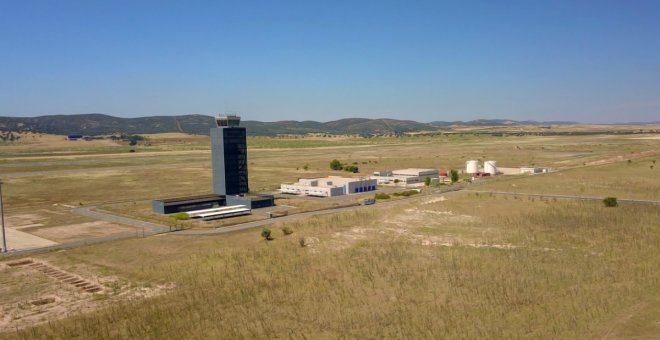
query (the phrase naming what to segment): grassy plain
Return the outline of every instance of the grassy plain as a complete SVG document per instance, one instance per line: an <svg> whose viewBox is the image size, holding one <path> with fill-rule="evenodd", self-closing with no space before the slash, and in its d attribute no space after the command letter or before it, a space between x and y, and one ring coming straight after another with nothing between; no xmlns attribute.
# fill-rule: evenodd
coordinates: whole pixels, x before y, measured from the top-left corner
<svg viewBox="0 0 660 340"><path fill-rule="evenodd" d="M599 197L612 196L620 198L639 199L660 200L660 167L656 167L656 160L660 161L660 153L650 157L634 158L628 163L626 158L618 162L595 166L575 168L558 172L531 176L513 181L493 181L478 188L482 190L498 190L512 192L568 195L587 196L595 196Z"/></svg>
<svg viewBox="0 0 660 340"><path fill-rule="evenodd" d="M419 205L410 203L393 211L382 209L312 219L291 225L295 234L285 237L275 227L276 241L262 241L256 230L224 237L191 238L174 235L112 243L37 256L77 273L117 276L142 285L175 284L177 288L166 294L146 300L121 301L110 307L16 333L17 337L143 338L182 337L335 337L534 338L541 337L578 338L607 336L615 338L628 334L652 336L657 333L660 276L656 270L660 264L656 246L660 240L660 211L634 205L608 209L598 204L502 199L494 196L452 195L445 201ZM313 239L306 248L298 245L300 237ZM629 315L649 322L634 323Z"/></svg>
<svg viewBox="0 0 660 340"><path fill-rule="evenodd" d="M43 323L2 334L9 338L125 338L202 337L384 338L651 338L660 334L660 257L656 249L660 241L660 209L656 206L626 205L608 209L596 202L566 202L458 192L440 195L421 195L394 207L375 205L369 209L290 222L295 233L284 237L278 224L272 227L276 240L267 242L254 230L229 235L200 237L169 235L112 242L33 256L73 273L137 288L174 287L153 296L122 298L122 289L110 289L95 298L112 303L96 304L82 312L45 318ZM570 194L599 195L657 199L657 169L648 168L660 148L660 140L637 136L501 137L466 135L330 140L291 140L250 138L250 184L253 191L272 190L281 182L333 173L326 167L332 158L359 165L361 172L406 167L462 168L468 159L496 159L499 166L538 165L562 170L548 175L513 177L491 180L478 189ZM162 137L162 143L154 136L152 146L139 146L129 155L125 145L103 146L110 149L79 150L62 158L63 147L43 148L43 156L23 155L17 147L5 152L14 159L0 163L8 215L32 214L42 217L38 230L91 221L68 213L68 209L81 203L110 205L148 219L148 203L151 198L206 193L210 187L210 155L207 142L175 136ZM19 288L23 269L3 267L0 300L5 319L17 308L41 296L57 294L58 283L36 278ZM75 307L75 299L86 297L68 293L58 300Z"/></svg>

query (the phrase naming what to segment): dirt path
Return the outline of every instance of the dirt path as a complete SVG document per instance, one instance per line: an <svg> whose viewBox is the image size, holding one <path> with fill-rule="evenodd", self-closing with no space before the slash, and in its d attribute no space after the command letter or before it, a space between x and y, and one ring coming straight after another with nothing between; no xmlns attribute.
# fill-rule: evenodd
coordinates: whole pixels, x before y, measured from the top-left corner
<svg viewBox="0 0 660 340"><path fill-rule="evenodd" d="M623 325L633 318L634 315L638 313L644 308L645 308L646 304L642 302L635 305L629 308L621 315L612 321L608 322L609 326L604 334L600 339L603 340L609 339L615 330Z"/></svg>
<svg viewBox="0 0 660 340"><path fill-rule="evenodd" d="M494 191L482 190L473 190L467 189L463 191L469 192L489 194L505 195L520 196L524 196L544 198L553 198L558 199L577 200L602 201L605 197L585 196L564 195L550 194L529 193L517 192ZM617 198L617 202L620 203L644 204L651 205L660 205L660 201L652 200L626 199L628 198Z"/></svg>
<svg viewBox="0 0 660 340"><path fill-rule="evenodd" d="M586 166L596 166L610 164L614 163L621 162L628 160L636 159L660 155L660 150L648 150L637 153L631 154L612 156L604 159L588 162L586 164Z"/></svg>

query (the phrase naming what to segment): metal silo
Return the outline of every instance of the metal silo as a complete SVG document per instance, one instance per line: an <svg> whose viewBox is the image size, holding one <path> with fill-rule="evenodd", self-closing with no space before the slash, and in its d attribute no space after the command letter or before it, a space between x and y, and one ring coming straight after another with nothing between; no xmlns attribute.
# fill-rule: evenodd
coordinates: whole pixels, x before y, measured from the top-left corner
<svg viewBox="0 0 660 340"><path fill-rule="evenodd" d="M466 162L466 173L470 174L474 174L478 173L479 164L477 160L470 160Z"/></svg>
<svg viewBox="0 0 660 340"><path fill-rule="evenodd" d="M484 171L485 173L489 173L491 175L496 175L497 173L497 162L492 160L488 161L487 160L484 164Z"/></svg>

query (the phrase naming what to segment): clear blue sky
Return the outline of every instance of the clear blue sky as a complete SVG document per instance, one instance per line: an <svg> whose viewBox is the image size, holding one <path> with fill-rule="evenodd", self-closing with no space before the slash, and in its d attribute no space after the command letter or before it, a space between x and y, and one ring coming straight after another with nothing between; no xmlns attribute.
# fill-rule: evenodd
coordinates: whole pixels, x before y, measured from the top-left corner
<svg viewBox="0 0 660 340"><path fill-rule="evenodd" d="M247 119L270 121L288 119L325 121L347 117L383 117L413 119L420 121L495 118L613 122L660 120L660 1L392 1L132 1L0 0L0 116L28 116L98 112L125 117L237 111Z"/></svg>

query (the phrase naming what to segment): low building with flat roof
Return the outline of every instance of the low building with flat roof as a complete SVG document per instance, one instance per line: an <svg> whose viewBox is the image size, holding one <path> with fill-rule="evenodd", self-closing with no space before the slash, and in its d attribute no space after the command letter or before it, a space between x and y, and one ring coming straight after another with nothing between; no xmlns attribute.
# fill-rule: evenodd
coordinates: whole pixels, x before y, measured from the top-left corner
<svg viewBox="0 0 660 340"><path fill-rule="evenodd" d="M225 196L227 206L237 205L241 205L245 206L250 209L256 209L261 208L270 207L275 205L274 200L274 196L269 194L244 194L240 195L229 195Z"/></svg>
<svg viewBox="0 0 660 340"><path fill-rule="evenodd" d="M329 197L357 193L366 192L376 190L377 184L377 180L364 178L347 178L335 176L307 179L301 179L295 183L289 183L281 184L281 192L284 194L291 194L322 197Z"/></svg>
<svg viewBox="0 0 660 340"><path fill-rule="evenodd" d="M167 214L214 208L226 205L225 197L220 195L210 194L212 195L203 195L182 197L163 199L157 199L152 201L152 208L154 212L162 214Z"/></svg>
<svg viewBox="0 0 660 340"><path fill-rule="evenodd" d="M406 168L408 169L403 169L388 171L376 171L371 178L376 180L382 184L395 182L403 184L411 184L424 182L427 176L433 180L439 178L439 171L435 169Z"/></svg>
<svg viewBox="0 0 660 340"><path fill-rule="evenodd" d="M520 173L523 174L531 174L542 173L546 173L550 170L548 168L544 167L539 167L529 166L527 167L520 167Z"/></svg>

